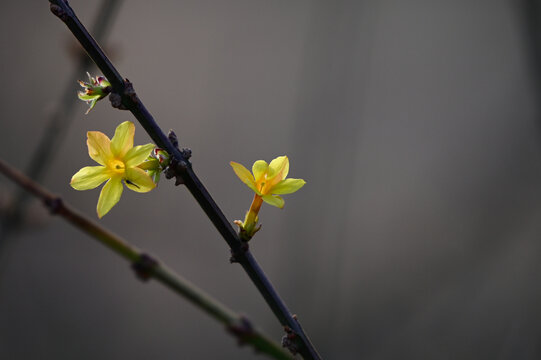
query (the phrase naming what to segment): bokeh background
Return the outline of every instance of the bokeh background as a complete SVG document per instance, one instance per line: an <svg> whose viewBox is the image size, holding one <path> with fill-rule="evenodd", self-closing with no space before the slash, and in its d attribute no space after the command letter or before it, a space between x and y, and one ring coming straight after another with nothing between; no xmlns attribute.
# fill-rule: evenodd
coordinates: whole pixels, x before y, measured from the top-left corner
<svg viewBox="0 0 541 360"><path fill-rule="evenodd" d="M230 220L242 218L251 201L250 190L240 183L227 163L233 160L246 164L287 154L291 162L290 176L307 179L307 186L287 198L284 210L264 206L260 217L264 227L250 245L267 274L326 359L533 359L541 358L541 182L540 15L538 1L490 1L230 0L153 1L125 0L107 36L106 47L122 75L132 80L140 97L164 129L175 129L183 145L193 149L193 167ZM239 348L221 326L157 283L141 284L124 262L85 235L32 202L22 230L3 240L0 267L0 359L251 359L257 356L249 348ZM151 253L232 308L243 313L278 341L283 330L240 267L229 263L229 249L186 190L163 180L155 191L145 195L125 191L119 204L99 222ZM75 97L78 85L70 80L76 64L72 50L77 48L67 28L50 13L47 0L5 2L0 13L1 138L0 157L24 171L54 111L64 106L61 94L71 85ZM78 103L64 137L42 183L93 219L99 190L78 192L68 186L70 178L79 168L92 164L85 147L86 130L99 130L111 135L118 123L134 118L103 101L87 116L85 103ZM90 27L100 7L99 1L70 1L81 20ZM17 188L0 175L2 209L7 208ZM148 135L137 124L136 143L149 143Z"/></svg>

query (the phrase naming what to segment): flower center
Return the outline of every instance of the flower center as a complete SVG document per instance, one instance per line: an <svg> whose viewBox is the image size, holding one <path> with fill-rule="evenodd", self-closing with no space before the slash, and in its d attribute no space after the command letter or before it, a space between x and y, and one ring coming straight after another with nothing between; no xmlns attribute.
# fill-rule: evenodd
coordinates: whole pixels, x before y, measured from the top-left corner
<svg viewBox="0 0 541 360"><path fill-rule="evenodd" d="M113 173L118 174L124 174L125 170L125 166L124 162L121 161L116 159L111 159L108 163L108 167Z"/></svg>

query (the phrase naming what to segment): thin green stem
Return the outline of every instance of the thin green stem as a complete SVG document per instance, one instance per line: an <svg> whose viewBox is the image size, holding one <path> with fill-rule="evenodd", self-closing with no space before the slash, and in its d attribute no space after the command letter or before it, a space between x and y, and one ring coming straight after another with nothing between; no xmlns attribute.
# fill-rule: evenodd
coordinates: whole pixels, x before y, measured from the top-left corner
<svg viewBox="0 0 541 360"><path fill-rule="evenodd" d="M136 95L130 83L122 77L77 17L72 9L65 0L49 0L51 4L51 11L64 22L111 84L113 88L112 96L116 99L120 98L121 105L112 100L113 105L131 111L155 143L169 153L176 166L177 175L181 177L185 185L230 247L236 261L239 262L259 291L277 318L287 331L290 339L288 347L293 353L299 352L306 359L316 360L321 358L317 351L298 321L291 313L253 256L242 241L210 194L193 171L191 164L185 157L179 149L175 147L157 124L153 117Z"/></svg>
<svg viewBox="0 0 541 360"><path fill-rule="evenodd" d="M239 342L250 344L258 351L266 354L276 359L292 359L291 355L278 344L269 339L259 331L253 328L247 319L228 308L194 285L171 270L166 266L153 259L117 235L113 233L76 211L56 196L0 159L0 172L36 197L40 198L53 214L57 214L104 245L111 250L131 263L140 277L144 279L153 278L184 298L219 322L226 326L229 332L238 338Z"/></svg>

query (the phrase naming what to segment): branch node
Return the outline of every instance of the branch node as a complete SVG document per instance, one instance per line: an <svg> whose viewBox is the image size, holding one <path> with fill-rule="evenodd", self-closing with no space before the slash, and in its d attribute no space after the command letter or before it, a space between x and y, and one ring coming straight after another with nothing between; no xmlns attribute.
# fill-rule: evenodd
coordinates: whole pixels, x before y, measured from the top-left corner
<svg viewBox="0 0 541 360"><path fill-rule="evenodd" d="M64 22L66 22L68 19L68 14L59 6L55 4L51 3L50 5L50 9L52 13Z"/></svg>
<svg viewBox="0 0 541 360"><path fill-rule="evenodd" d="M179 143L178 138L174 131L173 130L169 130L168 137L169 141L171 141L172 145L180 151L182 156L185 160L189 160L190 159L192 154L192 150L188 148L184 148L180 149L179 147Z"/></svg>
<svg viewBox="0 0 541 360"><path fill-rule="evenodd" d="M171 142L174 147L178 149L179 147L178 137L177 136L175 132L171 129L168 133L168 138Z"/></svg>
<svg viewBox="0 0 541 360"><path fill-rule="evenodd" d="M140 103L140 101L135 91L132 83L126 78L124 81L124 87L125 85L124 91L124 95L128 97L133 103L138 104Z"/></svg>
<svg viewBox="0 0 541 360"><path fill-rule="evenodd" d="M286 348L294 355L298 354L299 348L299 347L295 340L297 336L293 330L288 326L284 326L284 330L286 334L282 337L281 341L282 347Z"/></svg>
<svg viewBox="0 0 541 360"><path fill-rule="evenodd" d="M120 95L117 93L113 92L109 95L109 99L111 103L112 107L121 110L127 110L127 106L126 108L122 103L122 99Z"/></svg>
<svg viewBox="0 0 541 360"><path fill-rule="evenodd" d="M59 213L63 206L63 202L61 198L59 197L50 197L52 198L47 198L43 200L43 201L45 205L49 210L51 214L55 215Z"/></svg>
<svg viewBox="0 0 541 360"><path fill-rule="evenodd" d="M184 181L181 175L181 174L185 172L188 166L187 162L183 160L179 161L174 158L172 158L169 165L164 171L165 176L168 180L174 177L176 178L175 185L177 186L185 183L184 182Z"/></svg>
<svg viewBox="0 0 541 360"><path fill-rule="evenodd" d="M149 255L144 253L140 255L138 260L133 263L131 267L135 272L137 277L142 281L147 281L153 275L154 269L158 266L158 262Z"/></svg>
<svg viewBox="0 0 541 360"><path fill-rule="evenodd" d="M192 150L189 148L182 148L180 151L185 160L189 160L191 158L192 154Z"/></svg>
<svg viewBox="0 0 541 360"><path fill-rule="evenodd" d="M245 345L249 340L250 338L254 336L254 329L252 324L248 318L244 315L240 315L239 319L233 324L227 325L227 331L232 334L237 338L239 346Z"/></svg>
<svg viewBox="0 0 541 360"><path fill-rule="evenodd" d="M231 249L231 255L230 260L229 258L230 263L238 263L241 256L249 250L249 246L248 242L242 241L240 245L237 249Z"/></svg>
<svg viewBox="0 0 541 360"><path fill-rule="evenodd" d="M124 86L123 93L121 94L115 92L111 92L109 99L113 107L120 110L128 110L128 107L125 106L122 101L123 96L129 99L133 104L139 105L140 101L133 87L133 85L128 79L124 79Z"/></svg>

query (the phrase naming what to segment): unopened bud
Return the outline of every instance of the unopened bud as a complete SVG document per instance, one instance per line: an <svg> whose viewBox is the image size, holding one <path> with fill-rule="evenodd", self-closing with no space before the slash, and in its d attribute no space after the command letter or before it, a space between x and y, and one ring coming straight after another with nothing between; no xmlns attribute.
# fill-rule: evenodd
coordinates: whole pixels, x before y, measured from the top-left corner
<svg viewBox="0 0 541 360"><path fill-rule="evenodd" d="M89 104L89 108L86 113L93 109L97 101L98 101L109 95L112 89L110 84L105 77L101 76L94 78L88 73L87 74L89 78L89 82L78 81L79 83L84 89L84 91L78 92L78 97L82 100Z"/></svg>

